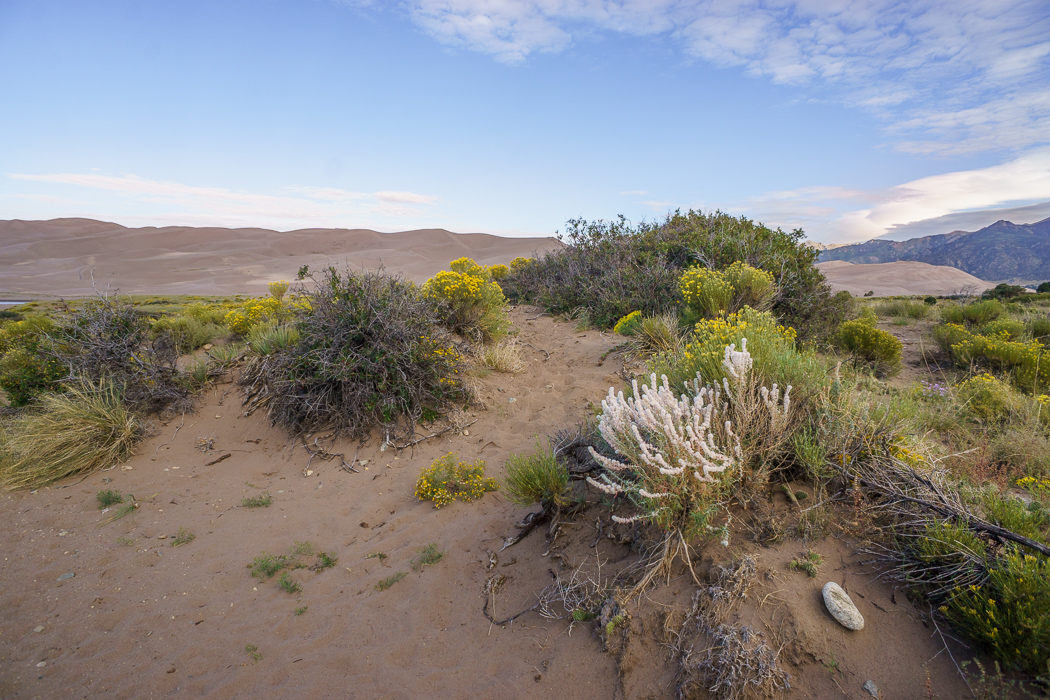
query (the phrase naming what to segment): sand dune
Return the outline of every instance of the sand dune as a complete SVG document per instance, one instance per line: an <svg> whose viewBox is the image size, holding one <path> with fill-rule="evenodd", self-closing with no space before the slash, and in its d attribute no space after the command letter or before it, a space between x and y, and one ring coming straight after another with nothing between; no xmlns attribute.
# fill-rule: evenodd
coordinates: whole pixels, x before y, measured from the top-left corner
<svg viewBox="0 0 1050 700"><path fill-rule="evenodd" d="M359 268L386 267L420 283L458 257L468 256L483 264L505 263L519 255L529 256L562 246L555 238L508 238L480 233L459 234L436 228L387 234L365 229L307 229L285 232L254 228L232 229L222 228L166 227L127 228L114 223L74 218L45 221L0 220L0 297L79 296L91 293L92 275L97 286L111 285L126 293L177 294L262 294L268 281L294 278L300 266L350 265Z"/></svg>
<svg viewBox="0 0 1050 700"><path fill-rule="evenodd" d="M951 295L972 289L978 293L995 285L952 267L931 265L926 263L909 261L873 264L855 264L843 261L818 262L817 267L822 271L835 291L845 290L857 296L873 291L875 296L910 295Z"/></svg>

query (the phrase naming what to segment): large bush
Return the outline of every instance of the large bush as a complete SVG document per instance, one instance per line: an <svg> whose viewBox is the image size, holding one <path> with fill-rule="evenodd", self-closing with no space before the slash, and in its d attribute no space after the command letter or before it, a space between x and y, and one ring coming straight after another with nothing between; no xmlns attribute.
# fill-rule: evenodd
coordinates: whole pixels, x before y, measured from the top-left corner
<svg viewBox="0 0 1050 700"><path fill-rule="evenodd" d="M947 323L935 328L934 336L941 348L957 364L964 367L975 365L1003 371L1009 374L1015 386L1028 393L1037 393L1050 387L1050 357L1041 343L1037 341L1011 341L1002 336L986 336L973 332L959 324Z"/></svg>
<svg viewBox="0 0 1050 700"><path fill-rule="evenodd" d="M379 272L358 273L327 268L295 309L294 332L266 346L269 354L250 358L240 378L250 411L265 407L273 422L297 433L327 428L351 436L361 436L376 425L384 427L388 440L411 434L417 421L436 417L465 395L458 375L461 358L436 328L437 319L432 307L413 284Z"/></svg>
<svg viewBox="0 0 1050 700"><path fill-rule="evenodd" d="M422 286L422 294L436 306L439 317L449 330L469 336L480 341L491 342L505 335L510 325L504 308L506 301L501 288L492 275L492 269L484 267L466 257L451 261L449 270L439 272ZM505 267L497 273L506 277Z"/></svg>
<svg viewBox="0 0 1050 700"><path fill-rule="evenodd" d="M714 317L741 310L746 306L759 310L766 310L771 306L776 290L773 275L737 261L720 271L699 267L688 269L679 280L679 291L692 318Z"/></svg>
<svg viewBox="0 0 1050 700"><path fill-rule="evenodd" d="M46 352L47 333L54 330L54 324L48 317L35 316L6 324L0 331L0 387L5 393L11 405L17 407L25 406L41 393L53 389L57 381L65 374L63 365L51 354Z"/></svg>
<svg viewBox="0 0 1050 700"><path fill-rule="evenodd" d="M855 362L871 367L881 376L893 375L901 369L901 354L903 346L900 340L888 332L875 328L860 320L842 322L835 340L836 344L851 355Z"/></svg>
<svg viewBox="0 0 1050 700"><path fill-rule="evenodd" d="M780 318L796 328L803 339L826 336L833 332L852 304L849 294L833 295L820 271L814 266L819 252L803 243L804 234L800 229L789 233L719 212L710 215L691 211L686 214L677 212L659 223L632 225L622 217L612 222L575 220L568 222L567 247L547 253L542 260L517 268L513 265L503 287L508 296L537 303L554 312L570 312L580 307L587 309L593 322L607 328L635 309L651 316L674 306L678 278L685 269L699 266L719 271L738 261L774 274L777 291L771 308Z"/></svg>

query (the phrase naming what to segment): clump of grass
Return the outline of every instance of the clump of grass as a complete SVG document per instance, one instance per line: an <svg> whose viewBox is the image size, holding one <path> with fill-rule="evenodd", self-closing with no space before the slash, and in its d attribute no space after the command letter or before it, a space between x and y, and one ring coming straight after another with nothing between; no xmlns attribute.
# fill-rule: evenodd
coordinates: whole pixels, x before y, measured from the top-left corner
<svg viewBox="0 0 1050 700"><path fill-rule="evenodd" d="M874 309L878 316L884 316L917 320L926 319L929 315L931 310L930 306L923 302L904 299L890 300L877 304Z"/></svg>
<svg viewBox="0 0 1050 700"><path fill-rule="evenodd" d="M269 492L265 492L262 494L243 498L241 502L241 506L247 508L256 508L269 507L272 503L272 496Z"/></svg>
<svg viewBox="0 0 1050 700"><path fill-rule="evenodd" d="M374 558L379 559L380 563L383 563L388 557L388 555L382 552L375 552L365 556L366 559L370 559Z"/></svg>
<svg viewBox="0 0 1050 700"><path fill-rule="evenodd" d="M819 553L809 550L804 554L797 557L789 563L789 568L794 571L804 571L809 577L814 578L817 576L819 566L823 563L823 559Z"/></svg>
<svg viewBox="0 0 1050 700"><path fill-rule="evenodd" d="M216 367L224 371L236 364L243 357L244 347L236 344L228 343L229 344L216 345L207 351L207 355L212 361Z"/></svg>
<svg viewBox="0 0 1050 700"><path fill-rule="evenodd" d="M479 459L472 463L457 461L455 453L450 453L436 460L420 474L415 491L416 497L422 500L431 500L437 509L458 499L469 503L482 497L487 492L499 489L495 479L485 476L485 462Z"/></svg>
<svg viewBox="0 0 1050 700"><path fill-rule="evenodd" d="M299 340L299 332L294 326L287 324L265 323L252 327L247 336L248 347L257 355L266 356L293 346Z"/></svg>
<svg viewBox="0 0 1050 700"><path fill-rule="evenodd" d="M517 342L504 340L500 342L484 346L477 355L482 366L499 372L512 374L520 372L527 367L521 347Z"/></svg>
<svg viewBox="0 0 1050 700"><path fill-rule="evenodd" d="M436 543L431 543L423 547L417 557L412 560L411 565L414 571L421 572L424 567L433 565L439 562L444 556L444 552L440 551Z"/></svg>
<svg viewBox="0 0 1050 700"><path fill-rule="evenodd" d="M310 568L316 571L322 571L326 569L334 567L337 561L337 557L333 554L325 552L319 552L317 555L318 561Z"/></svg>
<svg viewBox="0 0 1050 700"><path fill-rule="evenodd" d="M250 657L256 662L262 659L262 655L259 651L257 645L251 644L250 643L245 645L245 650L246 654Z"/></svg>
<svg viewBox="0 0 1050 700"><path fill-rule="evenodd" d="M190 532L183 527L180 527L172 542L172 546L179 546L193 541L196 536L194 533Z"/></svg>
<svg viewBox="0 0 1050 700"><path fill-rule="evenodd" d="M250 566L253 577L264 579L268 579L273 577L277 573L291 564L288 556L284 555L274 555L265 553L255 558Z"/></svg>
<svg viewBox="0 0 1050 700"><path fill-rule="evenodd" d="M405 572L398 572L382 580L374 586L374 589L378 591L383 591L387 590L404 578L408 574Z"/></svg>
<svg viewBox="0 0 1050 700"><path fill-rule="evenodd" d="M300 616L304 614L308 610L308 606L296 607L293 613L296 616Z"/></svg>
<svg viewBox="0 0 1050 700"><path fill-rule="evenodd" d="M506 474L502 484L504 495L514 504L525 507L538 503L546 507L560 507L568 504L569 473L566 468L558 464L552 451L540 449L529 455L511 455L506 462Z"/></svg>
<svg viewBox="0 0 1050 700"><path fill-rule="evenodd" d="M115 504L123 503L124 497L117 491L106 489L108 490L100 490L96 495L99 510L107 508Z"/></svg>
<svg viewBox="0 0 1050 700"><path fill-rule="evenodd" d="M302 588L301 584L294 580L288 572L284 572L278 581L278 586L285 592L294 594L302 591Z"/></svg>
<svg viewBox="0 0 1050 700"><path fill-rule="evenodd" d="M117 537L117 543L123 546L130 546L134 544L134 540L130 538L122 537Z"/></svg>
<svg viewBox="0 0 1050 700"><path fill-rule="evenodd" d="M674 313L669 312L655 316L649 316L642 318L635 334L635 342L637 349L649 354L658 353L666 353L677 354L683 349L684 339L679 327L678 318Z"/></svg>
<svg viewBox="0 0 1050 700"><path fill-rule="evenodd" d="M11 420L4 428L0 453L0 481L9 488L38 487L72 475L114 465L130 456L135 445L145 434L145 427L127 408L120 390L111 382L82 379L69 385L65 393L49 393L42 396L30 411Z"/></svg>

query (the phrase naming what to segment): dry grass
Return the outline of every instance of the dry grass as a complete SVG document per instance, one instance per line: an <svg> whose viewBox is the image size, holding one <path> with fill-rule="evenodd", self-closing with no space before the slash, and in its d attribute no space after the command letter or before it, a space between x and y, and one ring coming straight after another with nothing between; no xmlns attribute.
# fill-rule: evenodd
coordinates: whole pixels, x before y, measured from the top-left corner
<svg viewBox="0 0 1050 700"><path fill-rule="evenodd" d="M120 391L112 384L84 379L69 386L65 393L44 394L32 410L8 422L0 436L0 481L8 488L28 488L41 486L74 474L110 466L127 458L135 445L145 434L144 427L125 405Z"/></svg>
<svg viewBox="0 0 1050 700"><path fill-rule="evenodd" d="M684 337L679 327L678 316L673 312L667 312L656 316L644 317L635 336L634 342L640 351L649 354L668 352L675 354L680 353L684 347Z"/></svg>
<svg viewBox="0 0 1050 700"><path fill-rule="evenodd" d="M498 343L484 346L478 351L477 358L482 367L504 373L516 374L522 371L529 365L524 358L521 346L514 340L505 340Z"/></svg>

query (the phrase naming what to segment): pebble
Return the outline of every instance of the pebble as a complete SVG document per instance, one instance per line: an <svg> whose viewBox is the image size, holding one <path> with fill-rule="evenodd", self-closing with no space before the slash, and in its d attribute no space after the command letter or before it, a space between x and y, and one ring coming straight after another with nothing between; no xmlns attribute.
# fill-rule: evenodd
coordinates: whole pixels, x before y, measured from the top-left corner
<svg viewBox="0 0 1050 700"><path fill-rule="evenodd" d="M825 604L832 616L845 627L852 630L861 630L864 626L863 617L846 592L836 582L827 582L823 588L822 593Z"/></svg>
<svg viewBox="0 0 1050 700"><path fill-rule="evenodd" d="M35 627L33 631L36 633L40 633L41 632L45 629L43 625Z"/></svg>
<svg viewBox="0 0 1050 700"><path fill-rule="evenodd" d="M41 668L47 667L46 666L46 661L42 661L38 663L37 662L36 667Z"/></svg>
<svg viewBox="0 0 1050 700"><path fill-rule="evenodd" d="M513 403L516 402L516 398L512 397L510 398L509 399L509 403Z"/></svg>
<svg viewBox="0 0 1050 700"><path fill-rule="evenodd" d="M76 575L72 572L67 573L63 574L59 577L58 577L57 581L61 581L71 579Z"/></svg>
<svg viewBox="0 0 1050 700"><path fill-rule="evenodd" d="M878 688L874 682L868 679L861 688L869 693L870 696L878 700L879 696Z"/></svg>
<svg viewBox="0 0 1050 700"><path fill-rule="evenodd" d="M468 430L464 430L463 433L464 436L469 436L469 434L470 434Z"/></svg>

